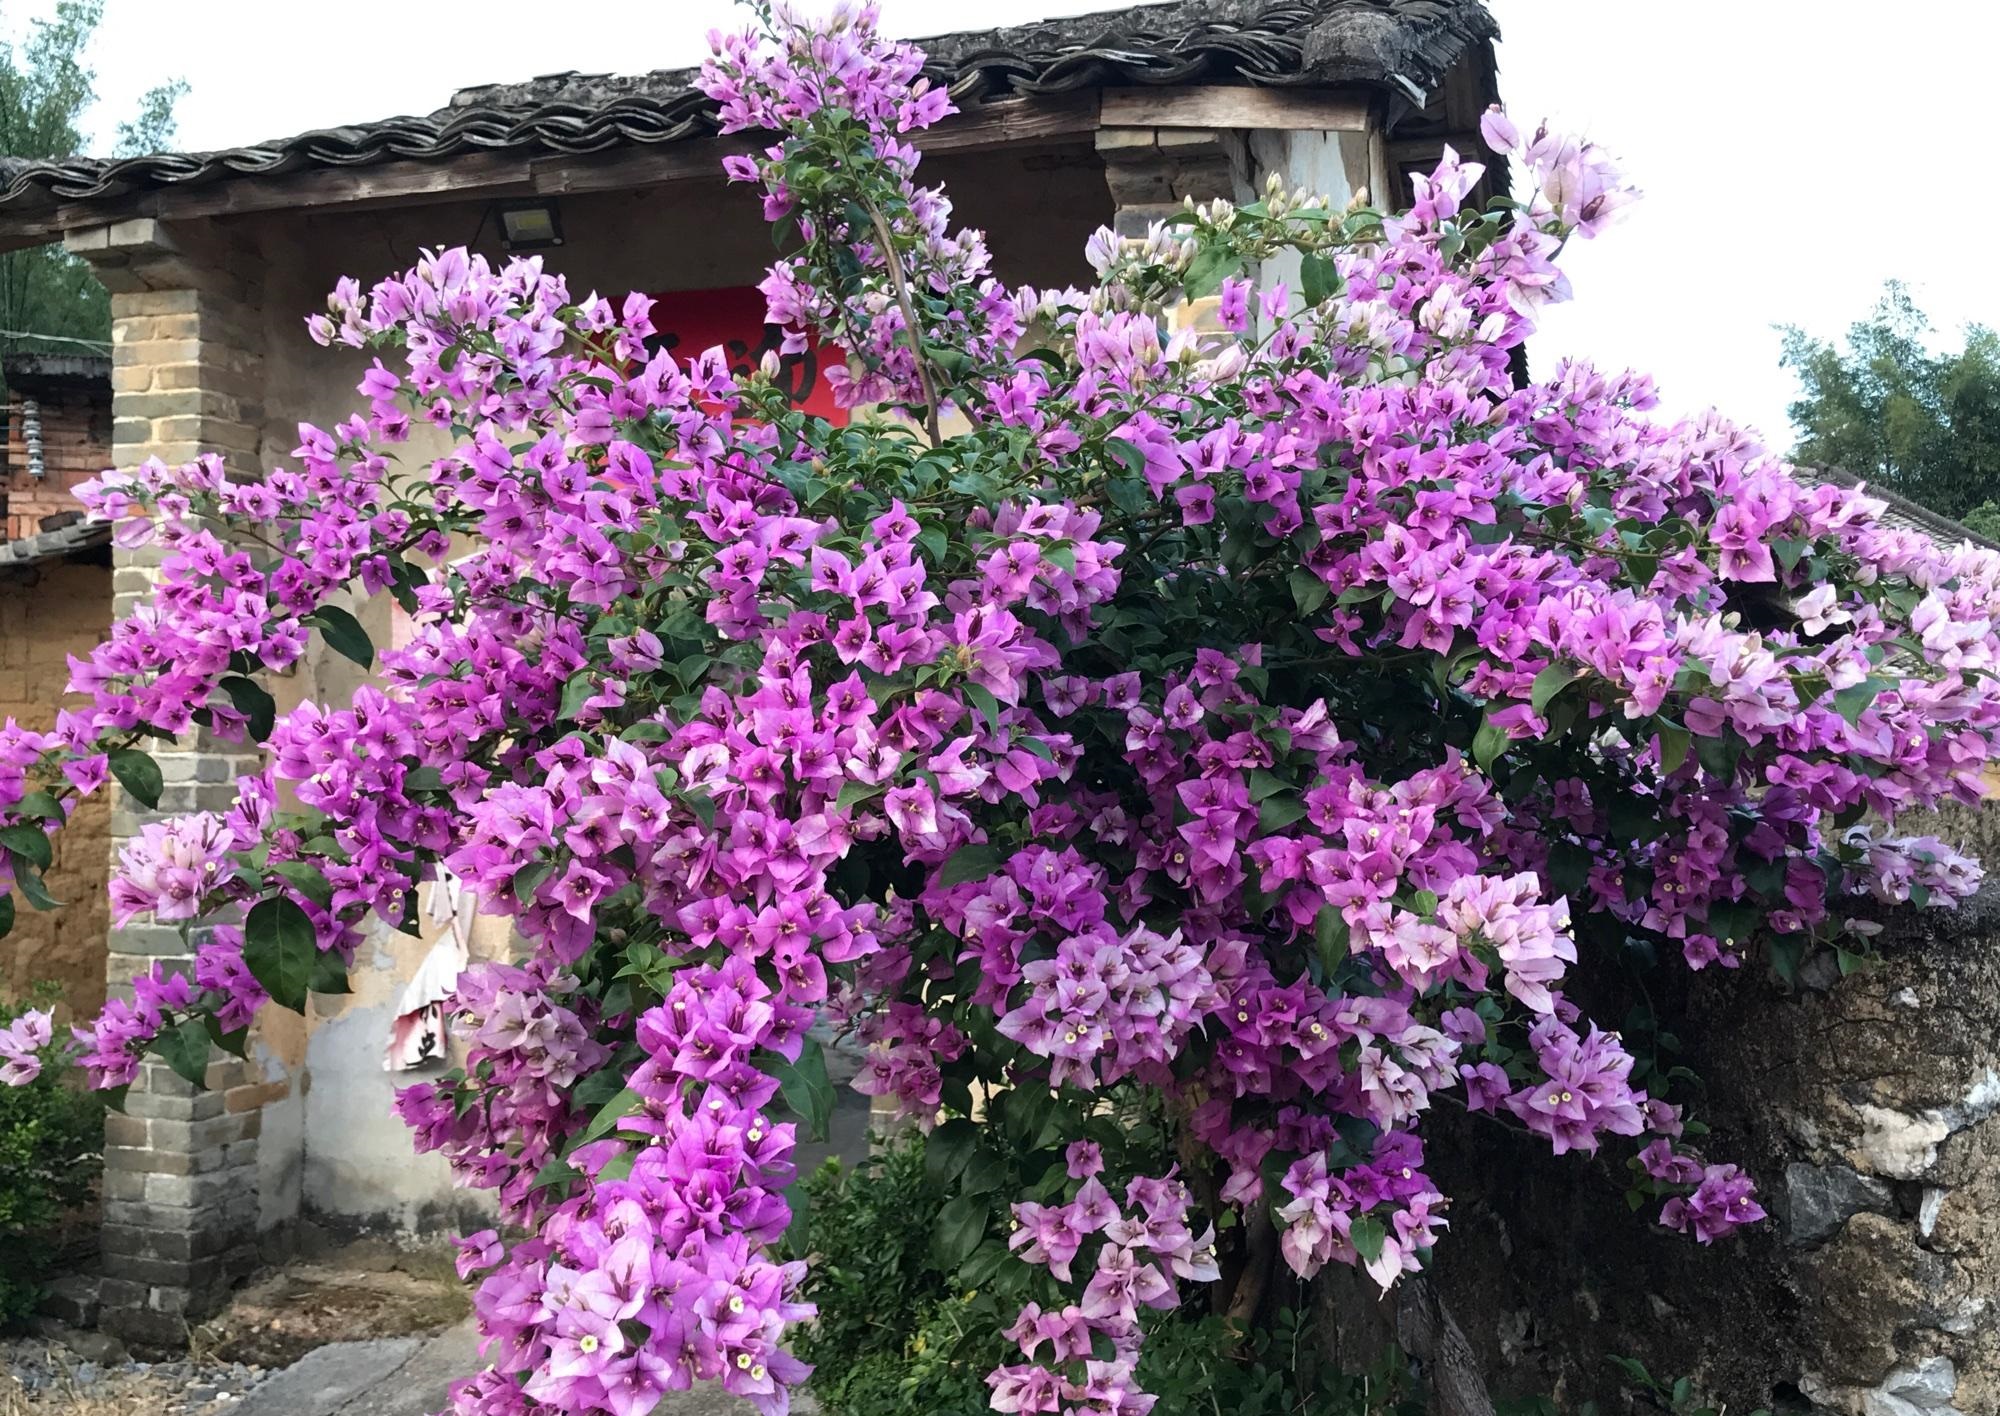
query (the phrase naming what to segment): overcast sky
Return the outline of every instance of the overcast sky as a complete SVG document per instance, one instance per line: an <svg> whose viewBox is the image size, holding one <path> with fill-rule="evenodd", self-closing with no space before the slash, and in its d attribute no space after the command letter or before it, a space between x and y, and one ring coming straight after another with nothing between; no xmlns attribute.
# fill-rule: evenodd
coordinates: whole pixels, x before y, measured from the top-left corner
<svg viewBox="0 0 2000 1416"><path fill-rule="evenodd" d="M1778 322L1833 335L1869 308L1885 278L1906 279L1947 332L1971 321L2000 324L2000 287L1983 252L2000 225L1987 136L1993 134L1990 59L2000 48L2000 5L1984 0L1664 0L1489 0L1503 27L1501 89L1524 124L1546 116L1617 151L1648 196L1625 222L1570 258L1577 302L1549 316L1535 349L1538 369L1569 353L1654 372L1670 408L1693 411L1714 404L1784 444L1791 380L1778 366ZM183 145L207 149L440 106L455 87L567 70L640 70L695 62L710 25L731 23L729 0L655 0L613 6L498 0L440 10L400 0L109 0L94 56L104 102L95 127L107 137L135 94L162 78L183 77L192 87L180 110ZM1102 0L883 0L889 27L910 36L1108 8ZM51 8L47 0L17 0L5 8L9 25Z"/></svg>

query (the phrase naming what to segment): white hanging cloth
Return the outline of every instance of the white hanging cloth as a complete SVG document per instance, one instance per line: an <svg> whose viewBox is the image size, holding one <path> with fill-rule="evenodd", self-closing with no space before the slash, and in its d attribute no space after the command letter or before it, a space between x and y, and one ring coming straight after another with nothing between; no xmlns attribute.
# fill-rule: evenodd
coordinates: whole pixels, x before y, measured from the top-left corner
<svg viewBox="0 0 2000 1416"><path fill-rule="evenodd" d="M471 927L477 906L476 895L457 877L440 865L429 891L423 916L444 929L403 991L385 1050L384 1071L410 1070L443 1057L446 1046L445 1003L468 964Z"/></svg>

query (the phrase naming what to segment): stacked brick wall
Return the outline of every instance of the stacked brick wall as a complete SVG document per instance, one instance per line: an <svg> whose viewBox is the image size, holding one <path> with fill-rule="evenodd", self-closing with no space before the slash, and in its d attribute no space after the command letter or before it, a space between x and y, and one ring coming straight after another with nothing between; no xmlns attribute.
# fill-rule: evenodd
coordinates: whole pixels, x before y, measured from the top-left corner
<svg viewBox="0 0 2000 1416"><path fill-rule="evenodd" d="M209 1069L209 1091L198 1092L159 1062L150 1060L107 1130L104 1245L108 1279L102 1294L101 1325L130 1339L167 1345L221 1303L232 1281L255 1265L260 1206L258 1156L262 1105L287 1084L266 1085L246 1064L215 1053ZM257 264L204 231L178 232L147 218L68 235L69 248L91 262L111 293L113 324L113 449L115 466L130 467L155 456L171 464L216 451L241 472L257 470L261 403L261 338L256 290L237 274ZM234 778L257 769L257 755L199 733L153 750L165 781L161 813L227 809L234 799ZM107 981L114 994L159 961L185 969L202 931L186 941L172 928L137 923L110 931ZM127 614L157 573L158 551L118 549L113 562L114 612ZM121 791L110 816L113 849L154 816Z"/></svg>
<svg viewBox="0 0 2000 1416"><path fill-rule="evenodd" d="M5 451L0 456L0 506L4 506L5 522L0 539L15 540L38 534L46 517L80 510L73 488L110 465L110 407L101 385L77 384L73 386L8 390ZM31 400L34 407L33 421L39 425L41 476L32 471L29 435Z"/></svg>

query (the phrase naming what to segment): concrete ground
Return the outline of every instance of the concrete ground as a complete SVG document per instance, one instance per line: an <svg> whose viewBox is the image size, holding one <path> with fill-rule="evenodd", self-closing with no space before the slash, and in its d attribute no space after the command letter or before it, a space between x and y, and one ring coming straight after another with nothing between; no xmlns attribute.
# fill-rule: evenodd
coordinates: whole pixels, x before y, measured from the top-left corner
<svg viewBox="0 0 2000 1416"><path fill-rule="evenodd" d="M232 1416L431 1416L443 1408L451 1382L479 1369L477 1333L470 1319L433 1339L397 1338L331 1344L314 1350L291 1367L265 1381L233 1411ZM654 1416L749 1416L753 1408L712 1388L669 1394L655 1410ZM817 1409L803 1397L792 1408L805 1416Z"/></svg>

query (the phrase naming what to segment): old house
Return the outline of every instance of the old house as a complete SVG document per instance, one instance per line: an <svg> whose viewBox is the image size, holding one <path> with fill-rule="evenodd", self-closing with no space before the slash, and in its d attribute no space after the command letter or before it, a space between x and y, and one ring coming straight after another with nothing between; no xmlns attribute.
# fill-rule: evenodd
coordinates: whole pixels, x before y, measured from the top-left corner
<svg viewBox="0 0 2000 1416"><path fill-rule="evenodd" d="M752 143L718 136L715 110L684 70L627 76L565 74L460 91L441 109L219 152L0 166L0 249L57 241L90 262L113 294L112 453L119 464L217 451L246 473L284 461L301 420L330 424L348 412L365 359L311 345L302 325L342 274L368 283L413 261L421 248L464 244L490 254L538 248L582 290L660 295L655 321L689 351L724 342L747 364L765 340L755 283L774 249L754 199L721 180L720 158ZM1477 150L1477 115L1495 97L1494 24L1478 0L1185 0L1017 28L928 39L931 73L962 111L923 136L927 179L947 183L962 221L987 231L997 267L1008 279L1048 286L1085 280L1084 242L1101 225L1136 234L1188 198L1245 197L1272 171L1343 203L1361 189L1393 194L1447 144ZM313 1018L265 1023L248 1064L217 1064L218 1091L192 1097L161 1067L152 1067L110 1134L106 1242L121 1280L106 1290L107 1320L135 1332L171 1336L249 1260L260 1235L283 1235L298 1214L408 1226L449 1220L466 1201L432 1159L413 1160L389 1104L398 1079L381 1060L398 994L427 945L384 931L346 998L316 1000ZM194 740L166 758L167 808L220 806L248 760ZM111 984L182 947L172 931L140 925L110 932ZM345 692L347 667L318 662L281 687L289 699ZM116 551L113 574L121 608L145 587L145 556ZM128 799L111 816L113 837L134 831L142 818ZM810 357L792 369L803 399L821 392ZM378 606L377 640L393 632Z"/></svg>

